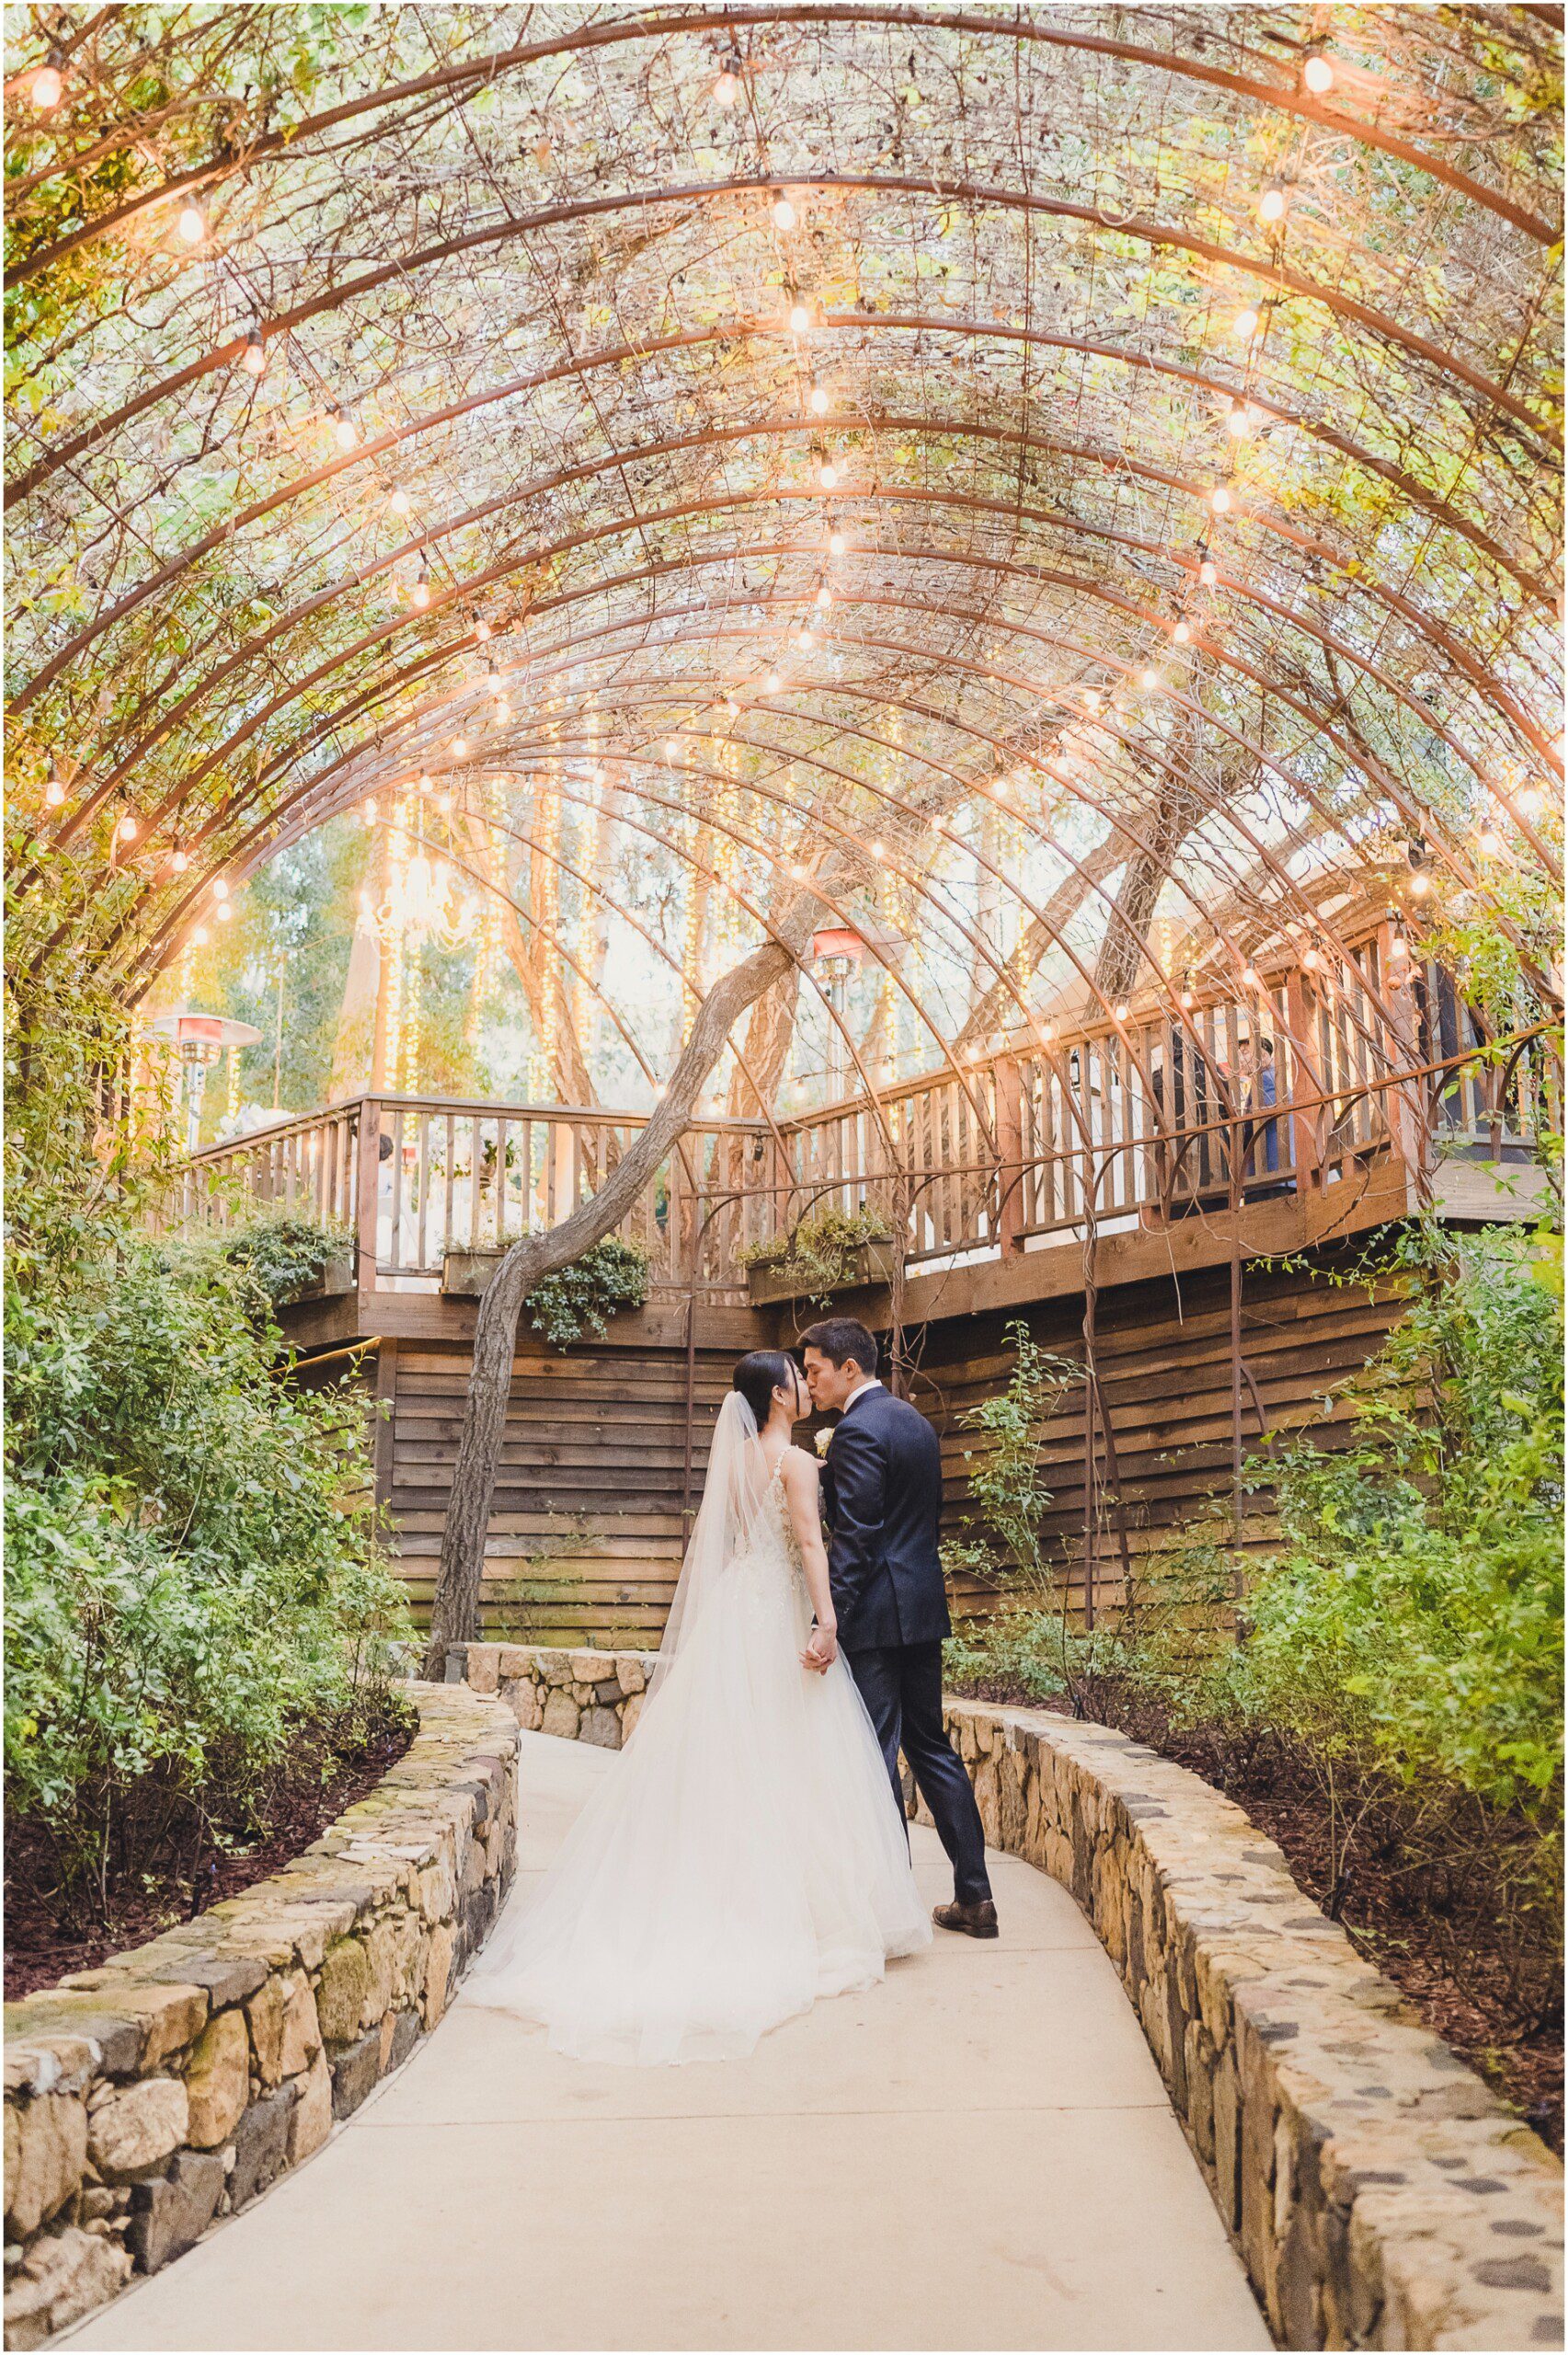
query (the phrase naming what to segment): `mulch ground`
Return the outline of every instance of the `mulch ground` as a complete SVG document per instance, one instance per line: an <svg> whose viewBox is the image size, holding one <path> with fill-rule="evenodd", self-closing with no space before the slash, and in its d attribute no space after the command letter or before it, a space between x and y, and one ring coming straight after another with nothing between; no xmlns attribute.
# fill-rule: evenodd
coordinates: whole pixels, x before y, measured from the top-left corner
<svg viewBox="0 0 1568 2355"><path fill-rule="evenodd" d="M1461 1982L1453 1969L1454 1924L1399 1901L1390 1891L1389 1876L1370 1864L1351 1875L1338 1917L1355 1947L1398 1985L1425 2024L1452 2047L1561 2155L1564 2146L1564 2046L1561 2023L1521 2036L1489 1995L1493 1980L1502 1989L1509 1958L1467 1937ZM1326 1902L1332 1883L1329 1841L1322 1806L1314 1789L1294 1786L1274 1759L1248 1764L1232 1757L1222 1743L1159 1729L1141 1721L1118 1728L1225 1791L1283 1851L1296 1881L1317 1903ZM1050 1707L1048 1704L999 1680L966 1688L974 1697L1015 1706ZM1104 1721L1119 1723L1115 1709Z"/></svg>
<svg viewBox="0 0 1568 2355"><path fill-rule="evenodd" d="M124 1874L109 1886L108 1921L90 1924L70 1923L53 1891L54 1866L49 1845L34 1827L11 1816L6 1838L4 1990L6 2000L15 2001L147 1940L281 1869L313 1843L335 1819L374 1787L409 1747L418 1723L405 1703L391 1695L386 1708L363 1738L339 1746L331 1734L302 1738L269 1789L260 1830L235 1821L221 1827L230 1844L202 1859L195 1873Z"/></svg>

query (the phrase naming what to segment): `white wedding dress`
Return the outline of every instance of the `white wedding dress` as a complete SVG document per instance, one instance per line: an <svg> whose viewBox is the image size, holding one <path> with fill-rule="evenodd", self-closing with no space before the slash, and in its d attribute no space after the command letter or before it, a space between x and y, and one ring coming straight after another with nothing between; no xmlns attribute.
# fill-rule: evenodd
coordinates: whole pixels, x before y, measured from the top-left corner
<svg viewBox="0 0 1568 2355"><path fill-rule="evenodd" d="M812 1615L779 1466L769 1477L749 1407L733 1393L721 1411L707 1488L653 1683L635 1735L582 1809L533 1898L517 1897L470 1980L470 1999L544 2025L552 2048L584 2060L647 2064L744 2056L764 2032L823 1997L869 1986L882 1977L887 1959L925 1947L932 1936L870 1719L842 1658L819 1675L800 1666Z"/></svg>

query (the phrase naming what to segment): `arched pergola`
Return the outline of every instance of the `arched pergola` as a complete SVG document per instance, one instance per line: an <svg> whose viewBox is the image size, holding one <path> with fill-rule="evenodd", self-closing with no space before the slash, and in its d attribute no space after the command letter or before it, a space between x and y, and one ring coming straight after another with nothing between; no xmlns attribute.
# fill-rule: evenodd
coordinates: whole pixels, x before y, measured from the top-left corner
<svg viewBox="0 0 1568 2355"><path fill-rule="evenodd" d="M1339 7L1024 11L749 2L736 6L391 9L337 23L273 8L18 13L10 56L12 957L89 966L139 1003L227 888L310 830L358 805L494 891L474 843L509 841L534 879L518 913L663 1095L661 1150L727 1051L732 1111L780 1117L801 976L896 1164L884 1091L899 1066L816 986L810 940L831 925L864 935L907 1070L949 1068L989 1123L969 1064L1006 1038L1047 1044L1061 1014L1117 1028L1138 1006L1200 1051L1196 1003L1259 989L1256 969L1287 938L1389 1074L1413 1054L1387 973L1356 966L1370 917L1442 946L1483 925L1505 950L1505 1030L1551 1017L1561 853L1559 56L1547 11ZM623 905L597 850L613 827L671 884L684 950ZM1328 1088L1311 1027L1273 1005L1306 1086ZM688 1054L663 1073L648 1008L669 1002ZM1158 1092L1146 1045L1127 1033L1128 1074Z"/></svg>

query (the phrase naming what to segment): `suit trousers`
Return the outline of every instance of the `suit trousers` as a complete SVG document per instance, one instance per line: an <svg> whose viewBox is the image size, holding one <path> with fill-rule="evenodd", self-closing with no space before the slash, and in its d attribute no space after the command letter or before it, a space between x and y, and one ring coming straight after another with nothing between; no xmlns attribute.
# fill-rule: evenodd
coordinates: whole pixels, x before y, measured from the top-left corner
<svg viewBox="0 0 1568 2355"><path fill-rule="evenodd" d="M871 1718L886 1763L900 1819L907 1819L898 1760L901 1748L954 1869L956 1900L969 1904L991 1896L985 1859L984 1833L969 1778L945 1734L942 1703L942 1642L935 1640L908 1645L846 1650L844 1655Z"/></svg>

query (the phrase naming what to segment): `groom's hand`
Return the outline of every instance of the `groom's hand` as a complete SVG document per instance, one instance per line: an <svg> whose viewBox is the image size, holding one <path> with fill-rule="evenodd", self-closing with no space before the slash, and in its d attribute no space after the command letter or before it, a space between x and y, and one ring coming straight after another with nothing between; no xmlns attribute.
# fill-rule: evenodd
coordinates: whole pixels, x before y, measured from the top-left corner
<svg viewBox="0 0 1568 2355"><path fill-rule="evenodd" d="M825 1672L838 1655L836 1631L832 1628L824 1628L818 1625L814 1629L801 1659L803 1668L820 1673Z"/></svg>

